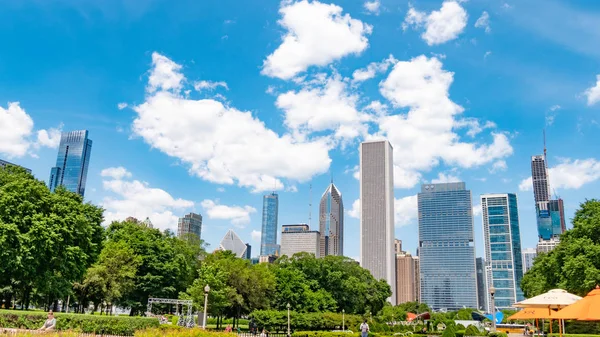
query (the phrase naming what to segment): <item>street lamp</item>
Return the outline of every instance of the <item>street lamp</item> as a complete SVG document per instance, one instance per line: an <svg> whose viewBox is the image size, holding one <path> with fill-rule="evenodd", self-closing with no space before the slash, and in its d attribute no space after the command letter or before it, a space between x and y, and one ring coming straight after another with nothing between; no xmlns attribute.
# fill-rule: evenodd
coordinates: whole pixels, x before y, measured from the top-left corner
<svg viewBox="0 0 600 337"><path fill-rule="evenodd" d="M202 328L205 329L206 327L207 313L208 295L210 288L208 284L204 287L205 298L204 307L204 315L203 319Z"/></svg>
<svg viewBox="0 0 600 337"><path fill-rule="evenodd" d="M345 331L345 309L342 309L343 319L343 321L342 330Z"/></svg>
<svg viewBox="0 0 600 337"><path fill-rule="evenodd" d="M494 287L491 287L489 290L491 302L491 306L492 322L492 332L496 332L496 319L495 310L496 312L495 305L495 291L496 291Z"/></svg>
<svg viewBox="0 0 600 337"><path fill-rule="evenodd" d="M288 321L287 336L289 337L291 336L290 321L290 309L291 307L290 303L287 303L287 309Z"/></svg>

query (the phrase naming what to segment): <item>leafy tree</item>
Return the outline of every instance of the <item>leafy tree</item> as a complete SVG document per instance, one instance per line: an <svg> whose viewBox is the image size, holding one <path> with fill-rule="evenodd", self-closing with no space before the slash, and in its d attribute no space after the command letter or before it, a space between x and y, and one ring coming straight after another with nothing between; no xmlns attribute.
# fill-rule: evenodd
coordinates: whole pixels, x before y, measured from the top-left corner
<svg viewBox="0 0 600 337"><path fill-rule="evenodd" d="M560 244L553 250L546 254L542 254L536 258L533 266L524 276L521 285L526 297L535 296L555 288L561 288L581 296L586 295L595 285L600 283L600 200L588 200L580 205L580 209L576 212L573 222L573 228L562 234Z"/></svg>
<svg viewBox="0 0 600 337"><path fill-rule="evenodd" d="M406 302L398 305L399 308L404 311L412 313L419 314L431 311L429 307L426 303L422 303L414 301L415 302Z"/></svg>

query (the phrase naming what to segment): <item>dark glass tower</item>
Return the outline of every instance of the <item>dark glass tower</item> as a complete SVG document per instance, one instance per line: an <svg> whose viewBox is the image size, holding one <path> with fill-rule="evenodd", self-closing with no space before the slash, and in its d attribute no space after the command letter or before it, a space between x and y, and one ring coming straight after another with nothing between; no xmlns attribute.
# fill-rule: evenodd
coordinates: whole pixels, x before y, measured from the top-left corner
<svg viewBox="0 0 600 337"><path fill-rule="evenodd" d="M56 166L52 168L49 181L49 187L52 192L59 186L63 186L68 190L77 193L83 197L85 192L86 181L92 146L92 140L88 139L88 130L79 130L81 131L62 132L57 159Z"/></svg>

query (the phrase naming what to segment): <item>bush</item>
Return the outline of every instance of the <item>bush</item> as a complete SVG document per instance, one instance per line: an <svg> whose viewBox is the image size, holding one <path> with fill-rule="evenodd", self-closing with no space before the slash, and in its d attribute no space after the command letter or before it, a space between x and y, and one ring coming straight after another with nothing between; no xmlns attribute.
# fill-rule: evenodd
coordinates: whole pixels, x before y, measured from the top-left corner
<svg viewBox="0 0 600 337"><path fill-rule="evenodd" d="M291 325L294 330L305 331L329 331L342 328L342 314L328 312L324 313L300 313L292 312L290 316L291 321ZM271 331L279 330L283 331L287 331L287 311L254 311L250 316L254 321L259 329L264 328ZM345 328L356 332L363 320L362 316L345 314ZM368 322L374 332L382 326L374 322Z"/></svg>
<svg viewBox="0 0 600 337"><path fill-rule="evenodd" d="M83 314L72 314L56 313L55 316L57 320L56 330L72 330L78 332L112 335L132 336L136 330L151 328L159 326L159 321L154 318L136 317L106 316ZM0 327L9 328L30 329L39 329L46 320L47 314L43 312L35 312L4 310L0 310Z"/></svg>
<svg viewBox="0 0 600 337"><path fill-rule="evenodd" d="M201 329L202 328L194 328L192 329L183 328L179 329L154 329L140 330L135 332L135 337L237 337L237 335L233 333L217 332L213 332Z"/></svg>
<svg viewBox="0 0 600 337"><path fill-rule="evenodd" d="M508 337L506 333L504 332L490 332L488 335L488 337Z"/></svg>
<svg viewBox="0 0 600 337"><path fill-rule="evenodd" d="M469 325L465 331L464 337L465 336L481 336L482 332L475 326L473 325Z"/></svg>
<svg viewBox="0 0 600 337"><path fill-rule="evenodd" d="M298 331L300 332L296 332L292 333L292 337L359 337L362 335L359 333L339 332L317 331ZM369 333L369 337L375 337L375 335L371 333Z"/></svg>
<svg viewBox="0 0 600 337"><path fill-rule="evenodd" d="M453 325L447 325L446 330L445 328L442 334L442 337L456 337L456 334L455 329Z"/></svg>

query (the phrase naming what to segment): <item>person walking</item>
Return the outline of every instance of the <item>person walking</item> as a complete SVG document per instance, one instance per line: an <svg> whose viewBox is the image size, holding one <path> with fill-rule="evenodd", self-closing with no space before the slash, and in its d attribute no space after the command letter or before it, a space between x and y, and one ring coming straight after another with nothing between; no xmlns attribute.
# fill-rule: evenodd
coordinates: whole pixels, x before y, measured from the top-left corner
<svg viewBox="0 0 600 337"><path fill-rule="evenodd" d="M363 323L360 325L361 337L368 337L369 331L369 325L367 324L367 320L365 319Z"/></svg>
<svg viewBox="0 0 600 337"><path fill-rule="evenodd" d="M38 330L42 331L53 331L55 328L56 324L56 320L54 317L53 312L52 310L48 312L47 320L45 321L43 326Z"/></svg>

